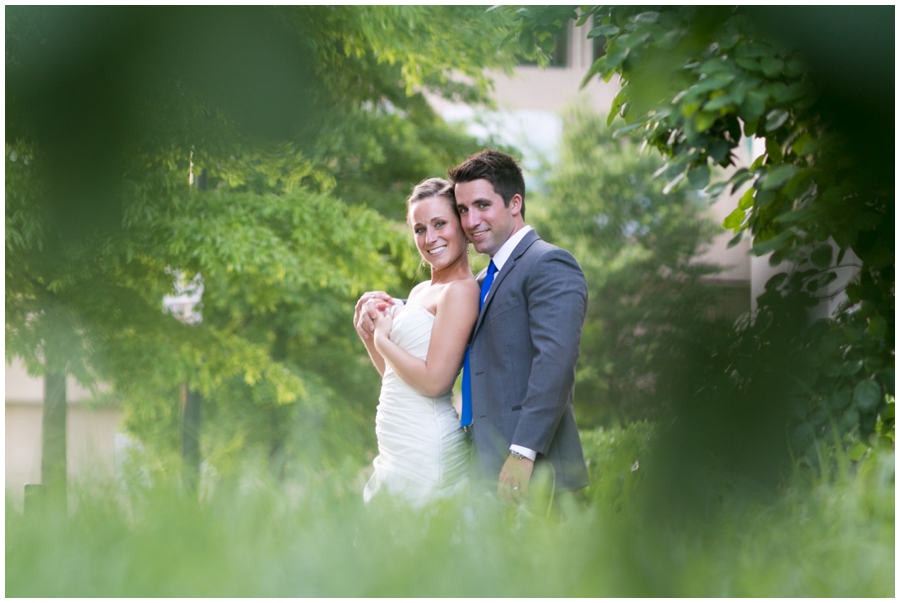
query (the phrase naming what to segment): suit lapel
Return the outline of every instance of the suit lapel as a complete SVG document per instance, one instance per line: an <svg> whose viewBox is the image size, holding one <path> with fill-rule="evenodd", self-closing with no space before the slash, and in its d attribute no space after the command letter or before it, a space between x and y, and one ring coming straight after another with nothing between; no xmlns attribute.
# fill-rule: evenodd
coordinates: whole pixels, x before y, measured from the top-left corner
<svg viewBox="0 0 900 603"><path fill-rule="evenodd" d="M512 272L518 259L527 251L530 246L540 238L534 230L530 230L524 237L515 248L513 252L500 271L496 275L482 307L475 325L472 336L474 338L484 318L489 306L503 283ZM486 269L481 271L476 278L480 286L486 274Z"/></svg>

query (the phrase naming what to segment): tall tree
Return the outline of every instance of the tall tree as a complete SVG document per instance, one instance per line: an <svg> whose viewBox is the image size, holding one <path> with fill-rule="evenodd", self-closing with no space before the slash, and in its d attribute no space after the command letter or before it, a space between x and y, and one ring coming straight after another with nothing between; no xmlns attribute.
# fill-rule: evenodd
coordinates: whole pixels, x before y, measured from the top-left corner
<svg viewBox="0 0 900 603"><path fill-rule="evenodd" d="M6 252L6 355L22 357L33 375L55 370L50 361L85 384L109 383L124 406L128 427L144 441L173 451L177 444L178 392L183 382L205 396L203 455L222 469L258 450L281 473L289 440L323 461L349 446L361 456L371 429L356 429L371 415L378 381L356 368L364 358L349 322L353 299L362 289L394 289L413 278L415 263L405 230L391 218L401 216L404 194L416 181L440 172L471 142L445 126L423 100L422 93L484 98L484 67L509 64L509 55L496 53L503 18L473 7L17 7L7 7ZM184 325L161 311L162 297L173 292L175 278L190 280L199 275L203 284L201 324ZM471 84L459 84L447 77L448 51ZM46 346L55 332L67 333L56 355ZM207 178L206 192L191 187L190 176Z"/></svg>
<svg viewBox="0 0 900 603"><path fill-rule="evenodd" d="M579 424L614 423L660 416L660 412L671 407L670 393L656 386L661 364L678 364L683 352L683 341L700 329L710 329L717 293L703 278L716 274L721 268L698 261L697 257L716 229L698 192L686 189L665 196L662 191L664 184L652 176L663 164L658 157L639 153L637 146L626 138L614 139L602 116L584 106L573 107L565 117L560 155L546 174L546 194L538 195L533 210L541 235L572 251L578 257L587 278L590 293L577 378Z"/></svg>

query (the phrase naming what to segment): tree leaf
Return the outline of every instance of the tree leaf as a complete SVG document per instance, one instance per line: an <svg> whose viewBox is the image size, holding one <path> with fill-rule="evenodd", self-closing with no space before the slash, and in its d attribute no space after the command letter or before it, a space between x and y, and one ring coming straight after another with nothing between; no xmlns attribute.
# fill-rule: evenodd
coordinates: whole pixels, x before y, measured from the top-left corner
<svg viewBox="0 0 900 603"><path fill-rule="evenodd" d="M856 405L859 409L865 412L871 412L876 410L882 399L882 392L880 386L875 382L871 380L859 382L854 389L853 398Z"/></svg>
<svg viewBox="0 0 900 603"><path fill-rule="evenodd" d="M758 257L760 257L783 247L784 245L794 234L790 231L784 231L767 240L754 244L750 251Z"/></svg>
<svg viewBox="0 0 900 603"><path fill-rule="evenodd" d="M540 39L539 44L542 51L547 54L551 54L556 46L556 42L555 37L549 34L541 35Z"/></svg>
<svg viewBox="0 0 900 603"><path fill-rule="evenodd" d="M627 89L623 87L615 96L611 105L607 123L607 125L610 125L612 119L616 116L620 115L620 111L622 107L628 100Z"/></svg>
<svg viewBox="0 0 900 603"><path fill-rule="evenodd" d="M813 251L810 257L813 264L819 268L825 269L831 266L833 251L832 247L826 244L820 246Z"/></svg>
<svg viewBox="0 0 900 603"><path fill-rule="evenodd" d="M765 124L765 132L772 132L782 126L789 119L790 115L788 111L781 109L774 109L766 115Z"/></svg>
<svg viewBox="0 0 900 603"><path fill-rule="evenodd" d="M763 57L760 61L760 65L764 74L765 75L770 78L774 78L780 75L785 65L783 60L777 57Z"/></svg>
<svg viewBox="0 0 900 603"><path fill-rule="evenodd" d="M700 103L696 102L684 102L681 106L681 113L686 117L690 117L694 115L700 108Z"/></svg>
<svg viewBox="0 0 900 603"><path fill-rule="evenodd" d="M782 164L784 165L778 165L769 170L761 177L759 185L761 190L771 190L779 188L791 178L799 169L792 165Z"/></svg>
<svg viewBox="0 0 900 603"><path fill-rule="evenodd" d="M774 136L767 136L765 139L765 147L767 158L767 162L771 167L783 161L783 151L780 143Z"/></svg>
<svg viewBox="0 0 900 603"><path fill-rule="evenodd" d="M847 389L842 389L832 393L827 400L827 404L830 409L837 411L844 409L849 405L852 399L852 393Z"/></svg>
<svg viewBox="0 0 900 603"><path fill-rule="evenodd" d="M730 164L731 157L730 153L731 147L728 142L720 138L715 140L709 145L708 152L709 156L715 160L718 165L724 167Z"/></svg>
<svg viewBox="0 0 900 603"><path fill-rule="evenodd" d="M734 62L743 69L751 72L758 73L762 71L762 67L759 60L755 58L747 57L737 57Z"/></svg>
<svg viewBox="0 0 900 603"><path fill-rule="evenodd" d="M736 77L733 73L727 72L716 72L700 80L698 83L691 86L690 91L694 94L700 97L710 92L723 89L729 85Z"/></svg>
<svg viewBox="0 0 900 603"><path fill-rule="evenodd" d="M536 44L534 36L530 29L524 29L519 36L519 46L524 56L529 57L533 56L536 50Z"/></svg>
<svg viewBox="0 0 900 603"><path fill-rule="evenodd" d="M887 331L887 322L881 315L876 315L868 318L868 323L867 330L870 335L876 339L882 339L885 335Z"/></svg>
<svg viewBox="0 0 900 603"><path fill-rule="evenodd" d="M677 188L678 185L684 180L686 172L682 171L665 185L663 189L663 194L668 194Z"/></svg>
<svg viewBox="0 0 900 603"><path fill-rule="evenodd" d="M697 132L702 132L708 130L718 118L717 114L701 111L696 116L694 120L694 126Z"/></svg>
<svg viewBox="0 0 900 603"><path fill-rule="evenodd" d="M711 173L709 167L706 165L701 165L689 170L688 177L689 182L695 189L703 189L708 185Z"/></svg>
<svg viewBox="0 0 900 603"><path fill-rule="evenodd" d="M857 462L861 460L865 455L868 452L869 448L866 444L862 443L856 443L847 453L847 457L852 461Z"/></svg>
<svg viewBox="0 0 900 603"><path fill-rule="evenodd" d="M596 59L580 83L580 89L583 89L595 75L604 71L606 67L606 55L605 55ZM615 117L617 113L610 111L607 126Z"/></svg>
<svg viewBox="0 0 900 603"><path fill-rule="evenodd" d="M760 134L759 129L759 119L745 119L743 133L748 137L752 136L756 136Z"/></svg>
<svg viewBox="0 0 900 603"><path fill-rule="evenodd" d="M746 214L744 210L738 208L732 211L723 221L723 227L729 229L737 229L742 224Z"/></svg>
<svg viewBox="0 0 900 603"><path fill-rule="evenodd" d="M654 11L647 11L638 14L632 18L631 23L636 26L640 26L649 25L657 22L661 13Z"/></svg>
<svg viewBox="0 0 900 603"><path fill-rule="evenodd" d="M709 112L718 111L725 108L734 106L735 102L732 96L727 93L723 93L716 96L702 106L704 110Z"/></svg>
<svg viewBox="0 0 900 603"><path fill-rule="evenodd" d="M618 48L612 51L610 51L602 58L606 58L605 64L606 70L614 70L622 64L627 57L631 48L625 47L623 48Z"/></svg>
<svg viewBox="0 0 900 603"><path fill-rule="evenodd" d="M738 203L738 208L745 211L749 209L753 206L756 191L753 187L744 192Z"/></svg>
<svg viewBox="0 0 900 603"><path fill-rule="evenodd" d="M746 168L740 168L731 177L728 182L731 186L731 194L734 194L744 183L753 178L755 174Z"/></svg>
<svg viewBox="0 0 900 603"><path fill-rule="evenodd" d="M708 75L718 72L730 72L731 70L729 63L724 59L720 57L717 57L706 61L702 64L698 70L701 73Z"/></svg>
<svg viewBox="0 0 900 603"><path fill-rule="evenodd" d="M618 35L621 31L619 27L611 24L606 24L593 28L587 36L589 38L595 38L600 36L604 36L608 37Z"/></svg>
<svg viewBox="0 0 900 603"><path fill-rule="evenodd" d="M728 187L728 182L717 182L708 187L705 192L710 197L711 201L715 201Z"/></svg>
<svg viewBox="0 0 900 603"><path fill-rule="evenodd" d="M642 122L638 122L636 123L627 125L617 129L612 134L613 139L617 139L622 137L628 134L645 126L646 124Z"/></svg>

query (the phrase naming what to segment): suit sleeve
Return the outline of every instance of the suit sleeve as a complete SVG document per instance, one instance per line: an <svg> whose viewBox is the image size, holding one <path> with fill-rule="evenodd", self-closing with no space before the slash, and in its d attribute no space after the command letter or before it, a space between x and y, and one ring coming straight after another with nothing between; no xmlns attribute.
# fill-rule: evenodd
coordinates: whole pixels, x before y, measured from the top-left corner
<svg viewBox="0 0 900 603"><path fill-rule="evenodd" d="M573 396L576 363L579 355L580 342L587 303L587 286L583 272L574 257L565 250L556 248L543 254L533 265L525 283L530 335L532 343L532 362L525 399L522 404L522 410L511 443L546 455L562 417Z"/></svg>

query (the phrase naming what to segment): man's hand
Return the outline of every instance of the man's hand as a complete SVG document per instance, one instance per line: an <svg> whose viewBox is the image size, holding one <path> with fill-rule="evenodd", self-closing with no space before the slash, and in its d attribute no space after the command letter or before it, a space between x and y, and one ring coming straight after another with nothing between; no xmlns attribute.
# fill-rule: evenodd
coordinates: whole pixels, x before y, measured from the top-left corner
<svg viewBox="0 0 900 603"><path fill-rule="evenodd" d="M379 314L377 310L376 304L381 303L393 304L393 298L383 291L366 292L358 301L355 307L354 318L354 325L360 337L364 340L369 339L374 331L375 327L375 320Z"/></svg>
<svg viewBox="0 0 900 603"><path fill-rule="evenodd" d="M500 472L497 493L502 501L509 504L520 503L527 497L528 487L534 467L534 462L526 458L519 459L510 454L504 464Z"/></svg>

